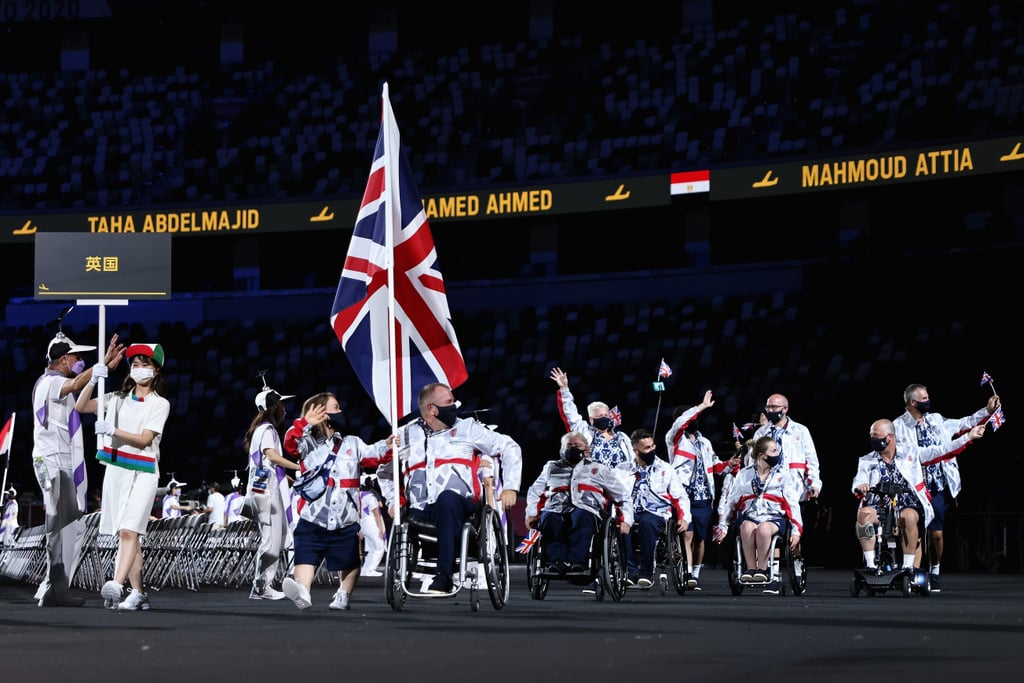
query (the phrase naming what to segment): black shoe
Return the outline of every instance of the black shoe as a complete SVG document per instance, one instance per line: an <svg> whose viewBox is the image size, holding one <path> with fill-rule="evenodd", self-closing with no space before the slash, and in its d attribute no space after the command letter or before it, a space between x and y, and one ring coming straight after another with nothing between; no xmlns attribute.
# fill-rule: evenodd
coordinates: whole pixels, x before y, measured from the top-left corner
<svg viewBox="0 0 1024 683"><path fill-rule="evenodd" d="M638 574L630 574L627 578L627 584L630 586L635 586L638 582L639 578Z"/></svg>
<svg viewBox="0 0 1024 683"><path fill-rule="evenodd" d="M773 580L765 586L762 592L763 594L778 595L780 592L780 588L778 580Z"/></svg>
<svg viewBox="0 0 1024 683"><path fill-rule="evenodd" d="M568 573L581 573L585 572L587 568L585 564L580 562L573 562L569 564Z"/></svg>
<svg viewBox="0 0 1024 683"><path fill-rule="evenodd" d="M435 576L426 592L432 594L446 594L452 592L453 586L452 577L447 574L440 573Z"/></svg>
<svg viewBox="0 0 1024 683"><path fill-rule="evenodd" d="M553 562L546 566L544 571L548 574L556 574L560 575L564 573L564 563L560 562Z"/></svg>
<svg viewBox="0 0 1024 683"><path fill-rule="evenodd" d="M933 574L929 575L930 588L930 592L935 592L933 593L941 592L941 585L939 575Z"/></svg>
<svg viewBox="0 0 1024 683"><path fill-rule="evenodd" d="M62 564L52 566L50 570L50 586L44 594L38 605L45 607L55 607L59 606L70 607L82 607L85 603L84 598L76 597L70 594L67 578Z"/></svg>
<svg viewBox="0 0 1024 683"><path fill-rule="evenodd" d="M60 592L52 586L44 595L40 603L41 607L82 607L85 603L85 599L71 595L67 590Z"/></svg>

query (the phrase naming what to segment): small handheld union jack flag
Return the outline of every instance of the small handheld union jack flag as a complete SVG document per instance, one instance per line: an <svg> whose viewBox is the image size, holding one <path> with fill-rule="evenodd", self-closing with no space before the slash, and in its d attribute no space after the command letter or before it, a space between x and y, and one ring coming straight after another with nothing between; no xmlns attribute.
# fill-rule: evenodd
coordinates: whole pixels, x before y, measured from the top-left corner
<svg viewBox="0 0 1024 683"><path fill-rule="evenodd" d="M609 411L609 416L612 420L615 426L621 426L622 420L622 416L618 406L613 406Z"/></svg>
<svg viewBox="0 0 1024 683"><path fill-rule="evenodd" d="M989 385L994 395L997 393L994 387L994 383L992 377L987 372L983 372L983 374L980 382L980 386Z"/></svg>
<svg viewBox="0 0 1024 683"><path fill-rule="evenodd" d="M672 375L672 371L669 365L665 361L664 359L661 359L658 374L658 378L666 378Z"/></svg>
<svg viewBox="0 0 1024 683"><path fill-rule="evenodd" d="M539 541L541 534L539 530L531 528L528 532L527 536L520 542L516 548L516 552L520 554L527 554L532 547Z"/></svg>
<svg viewBox="0 0 1024 683"><path fill-rule="evenodd" d="M732 424L732 431L734 439L738 441L743 441L743 435L739 428L736 425L734 421Z"/></svg>
<svg viewBox="0 0 1024 683"><path fill-rule="evenodd" d="M991 425L993 432L997 431L1003 424L1005 420L1005 417L1001 406L988 418L987 423Z"/></svg>
<svg viewBox="0 0 1024 683"><path fill-rule="evenodd" d="M755 426L756 426L754 422L748 422L743 425L742 430L744 431L748 431L755 428Z"/></svg>

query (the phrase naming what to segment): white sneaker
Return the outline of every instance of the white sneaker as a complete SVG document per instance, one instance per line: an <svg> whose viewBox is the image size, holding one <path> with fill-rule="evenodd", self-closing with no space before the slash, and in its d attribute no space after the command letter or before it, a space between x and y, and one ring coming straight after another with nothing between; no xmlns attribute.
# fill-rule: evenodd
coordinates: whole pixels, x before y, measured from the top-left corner
<svg viewBox="0 0 1024 683"><path fill-rule="evenodd" d="M123 586L115 581L111 579L103 585L100 592L104 600L104 609L117 609L119 604L123 598Z"/></svg>
<svg viewBox="0 0 1024 683"><path fill-rule="evenodd" d="M362 577L379 577L383 575L382 572L377 571L373 570L369 571L365 571L361 570L359 575Z"/></svg>
<svg viewBox="0 0 1024 683"><path fill-rule="evenodd" d="M286 597L294 602L297 608L301 610L309 609L312 605L311 598L309 591L306 587L296 581L291 577L286 577L282 583L282 588Z"/></svg>
<svg viewBox="0 0 1024 683"><path fill-rule="evenodd" d="M272 588L271 586L265 586L261 592L255 587L251 590L249 598L255 600L280 600L287 597L285 593Z"/></svg>
<svg viewBox="0 0 1024 683"><path fill-rule="evenodd" d="M803 560L799 559L793 559L793 572L796 577L800 577L803 572Z"/></svg>
<svg viewBox="0 0 1024 683"><path fill-rule="evenodd" d="M118 604L118 610L132 611L143 610L149 610L148 596L144 593L130 589L126 599Z"/></svg>
<svg viewBox="0 0 1024 683"><path fill-rule="evenodd" d="M339 588L334 595L329 607L332 610L350 610L349 601L349 594L341 588Z"/></svg>

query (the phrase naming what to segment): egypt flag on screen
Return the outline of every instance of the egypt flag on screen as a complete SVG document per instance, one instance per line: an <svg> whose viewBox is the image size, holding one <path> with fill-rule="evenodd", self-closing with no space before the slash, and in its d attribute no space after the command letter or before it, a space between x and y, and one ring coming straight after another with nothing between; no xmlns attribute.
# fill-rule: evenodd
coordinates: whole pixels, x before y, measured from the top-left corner
<svg viewBox="0 0 1024 683"><path fill-rule="evenodd" d="M670 180L671 195L710 192L710 170L703 170L671 173Z"/></svg>
<svg viewBox="0 0 1024 683"><path fill-rule="evenodd" d="M441 382L454 389L469 378L452 323L432 235L410 165L401 148L400 134L384 83L382 97L382 120L368 179L330 315L332 327L365 390L372 397L381 413L392 423L391 391L396 390L397 421L417 409L419 391L428 383ZM395 346L394 359L395 377L391 376L392 361L391 342L392 304Z"/></svg>

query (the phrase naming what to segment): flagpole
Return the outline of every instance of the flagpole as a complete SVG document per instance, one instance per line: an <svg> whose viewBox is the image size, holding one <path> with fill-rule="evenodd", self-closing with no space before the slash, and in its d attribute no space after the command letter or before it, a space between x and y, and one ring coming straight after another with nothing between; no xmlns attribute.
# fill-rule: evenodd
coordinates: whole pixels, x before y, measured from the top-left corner
<svg viewBox="0 0 1024 683"><path fill-rule="evenodd" d="M16 412L11 412L11 425L8 434L8 440L9 446L6 454L7 456L7 460L4 468L3 479L3 483L0 487L0 499L2 499L2 495L7 490L6 485L13 448L13 439L15 424Z"/></svg>
<svg viewBox="0 0 1024 683"><path fill-rule="evenodd" d="M658 395L658 399L654 422L652 429L652 434L657 435L657 424L660 413L660 408L662 401L663 392L664 390L662 384L662 391L657 391ZM655 388L659 385L662 375L662 366L664 363L664 358L662 358L654 383Z"/></svg>
<svg viewBox="0 0 1024 683"><path fill-rule="evenodd" d="M392 432L397 441L398 423L398 387L397 346L395 324L394 230L396 215L401 209L399 198L399 172L398 155L400 150L395 148L397 133L396 124L389 100L388 82L384 81L382 88L382 125L385 163L384 169L386 200L385 221L385 263L388 281L388 329L390 389L390 409ZM394 525L401 524L400 503L402 496L398 450L393 443L393 480L395 487L395 504L392 512Z"/></svg>
<svg viewBox="0 0 1024 683"><path fill-rule="evenodd" d="M658 400L654 422L654 425L652 429L652 434L657 435L657 425L658 419L660 412L660 408L662 401L662 392L659 391Z"/></svg>

